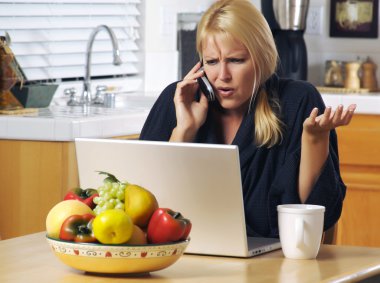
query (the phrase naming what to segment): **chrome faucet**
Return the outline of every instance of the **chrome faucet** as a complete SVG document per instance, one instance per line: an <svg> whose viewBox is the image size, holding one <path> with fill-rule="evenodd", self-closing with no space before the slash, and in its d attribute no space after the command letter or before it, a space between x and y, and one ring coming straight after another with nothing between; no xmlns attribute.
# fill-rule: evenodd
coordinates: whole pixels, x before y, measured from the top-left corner
<svg viewBox="0 0 380 283"><path fill-rule="evenodd" d="M112 43L113 49L113 65L121 65L122 63L120 56L120 51L118 45L117 39L111 28L106 25L98 25L91 34L87 45L86 56L85 76L83 84L83 90L79 104L82 105L89 105L91 102L91 60L92 48L95 37L99 31L104 29L109 35Z"/></svg>

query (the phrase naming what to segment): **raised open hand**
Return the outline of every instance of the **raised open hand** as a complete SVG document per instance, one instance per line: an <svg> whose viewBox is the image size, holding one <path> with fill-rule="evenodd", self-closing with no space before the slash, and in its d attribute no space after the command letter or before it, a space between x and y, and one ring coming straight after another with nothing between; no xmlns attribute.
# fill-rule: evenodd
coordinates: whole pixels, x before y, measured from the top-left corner
<svg viewBox="0 0 380 283"><path fill-rule="evenodd" d="M320 134L324 132L327 132L335 128L340 126L344 126L349 124L353 116L356 106L355 104L350 104L345 110L342 104L338 106L334 112L331 107L326 107L324 113L318 116L318 108L314 108L311 113L309 117L305 120L303 126L304 130L309 134L316 135Z"/></svg>

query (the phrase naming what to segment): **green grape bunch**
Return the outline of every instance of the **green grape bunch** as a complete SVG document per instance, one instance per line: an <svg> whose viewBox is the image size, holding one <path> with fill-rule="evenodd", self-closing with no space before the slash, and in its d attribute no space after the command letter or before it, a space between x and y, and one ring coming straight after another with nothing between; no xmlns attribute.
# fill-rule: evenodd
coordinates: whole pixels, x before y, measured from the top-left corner
<svg viewBox="0 0 380 283"><path fill-rule="evenodd" d="M94 198L93 202L97 205L93 210L96 215L106 210L111 209L117 209L124 210L125 189L128 184L127 182L122 182L117 179L114 175L104 172L98 172L107 176L102 183L104 184L97 189L99 196Z"/></svg>

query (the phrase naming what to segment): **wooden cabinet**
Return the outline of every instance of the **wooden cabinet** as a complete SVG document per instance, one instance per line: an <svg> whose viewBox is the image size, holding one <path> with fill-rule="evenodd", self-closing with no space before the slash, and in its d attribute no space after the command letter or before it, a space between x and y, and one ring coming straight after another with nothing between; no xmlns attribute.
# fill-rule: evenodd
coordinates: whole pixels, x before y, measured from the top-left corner
<svg viewBox="0 0 380 283"><path fill-rule="evenodd" d="M380 115L360 115L356 114L353 119L350 126L337 128L339 147L339 151L342 177L347 187L347 193L344 203L342 215L338 223L336 239L336 244L347 245L372 246L380 247L380 158Z"/></svg>
<svg viewBox="0 0 380 283"><path fill-rule="evenodd" d="M75 144L72 142L60 142L13 140L0 140L0 238L5 239L45 230L45 220L48 212L55 204L62 200L68 189L78 186L79 182L75 149ZM118 137L127 139L139 137L137 136L132 136Z"/></svg>
<svg viewBox="0 0 380 283"><path fill-rule="evenodd" d="M68 188L78 185L78 178L74 144L70 142L19 141L11 140L0 140L0 192L0 213L1 217L0 228L0 237L4 239L45 230L45 219L48 212L52 206L62 199Z"/></svg>

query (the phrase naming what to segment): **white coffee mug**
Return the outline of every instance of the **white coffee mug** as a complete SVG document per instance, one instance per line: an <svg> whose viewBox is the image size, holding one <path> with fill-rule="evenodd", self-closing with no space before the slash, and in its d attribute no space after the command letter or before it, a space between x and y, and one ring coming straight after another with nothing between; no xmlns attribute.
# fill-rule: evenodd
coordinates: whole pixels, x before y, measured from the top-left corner
<svg viewBox="0 0 380 283"><path fill-rule="evenodd" d="M287 204L277 206L279 231L280 240L283 252L285 257L293 259L314 259L318 254L321 242L323 230L325 206L302 204Z"/></svg>

